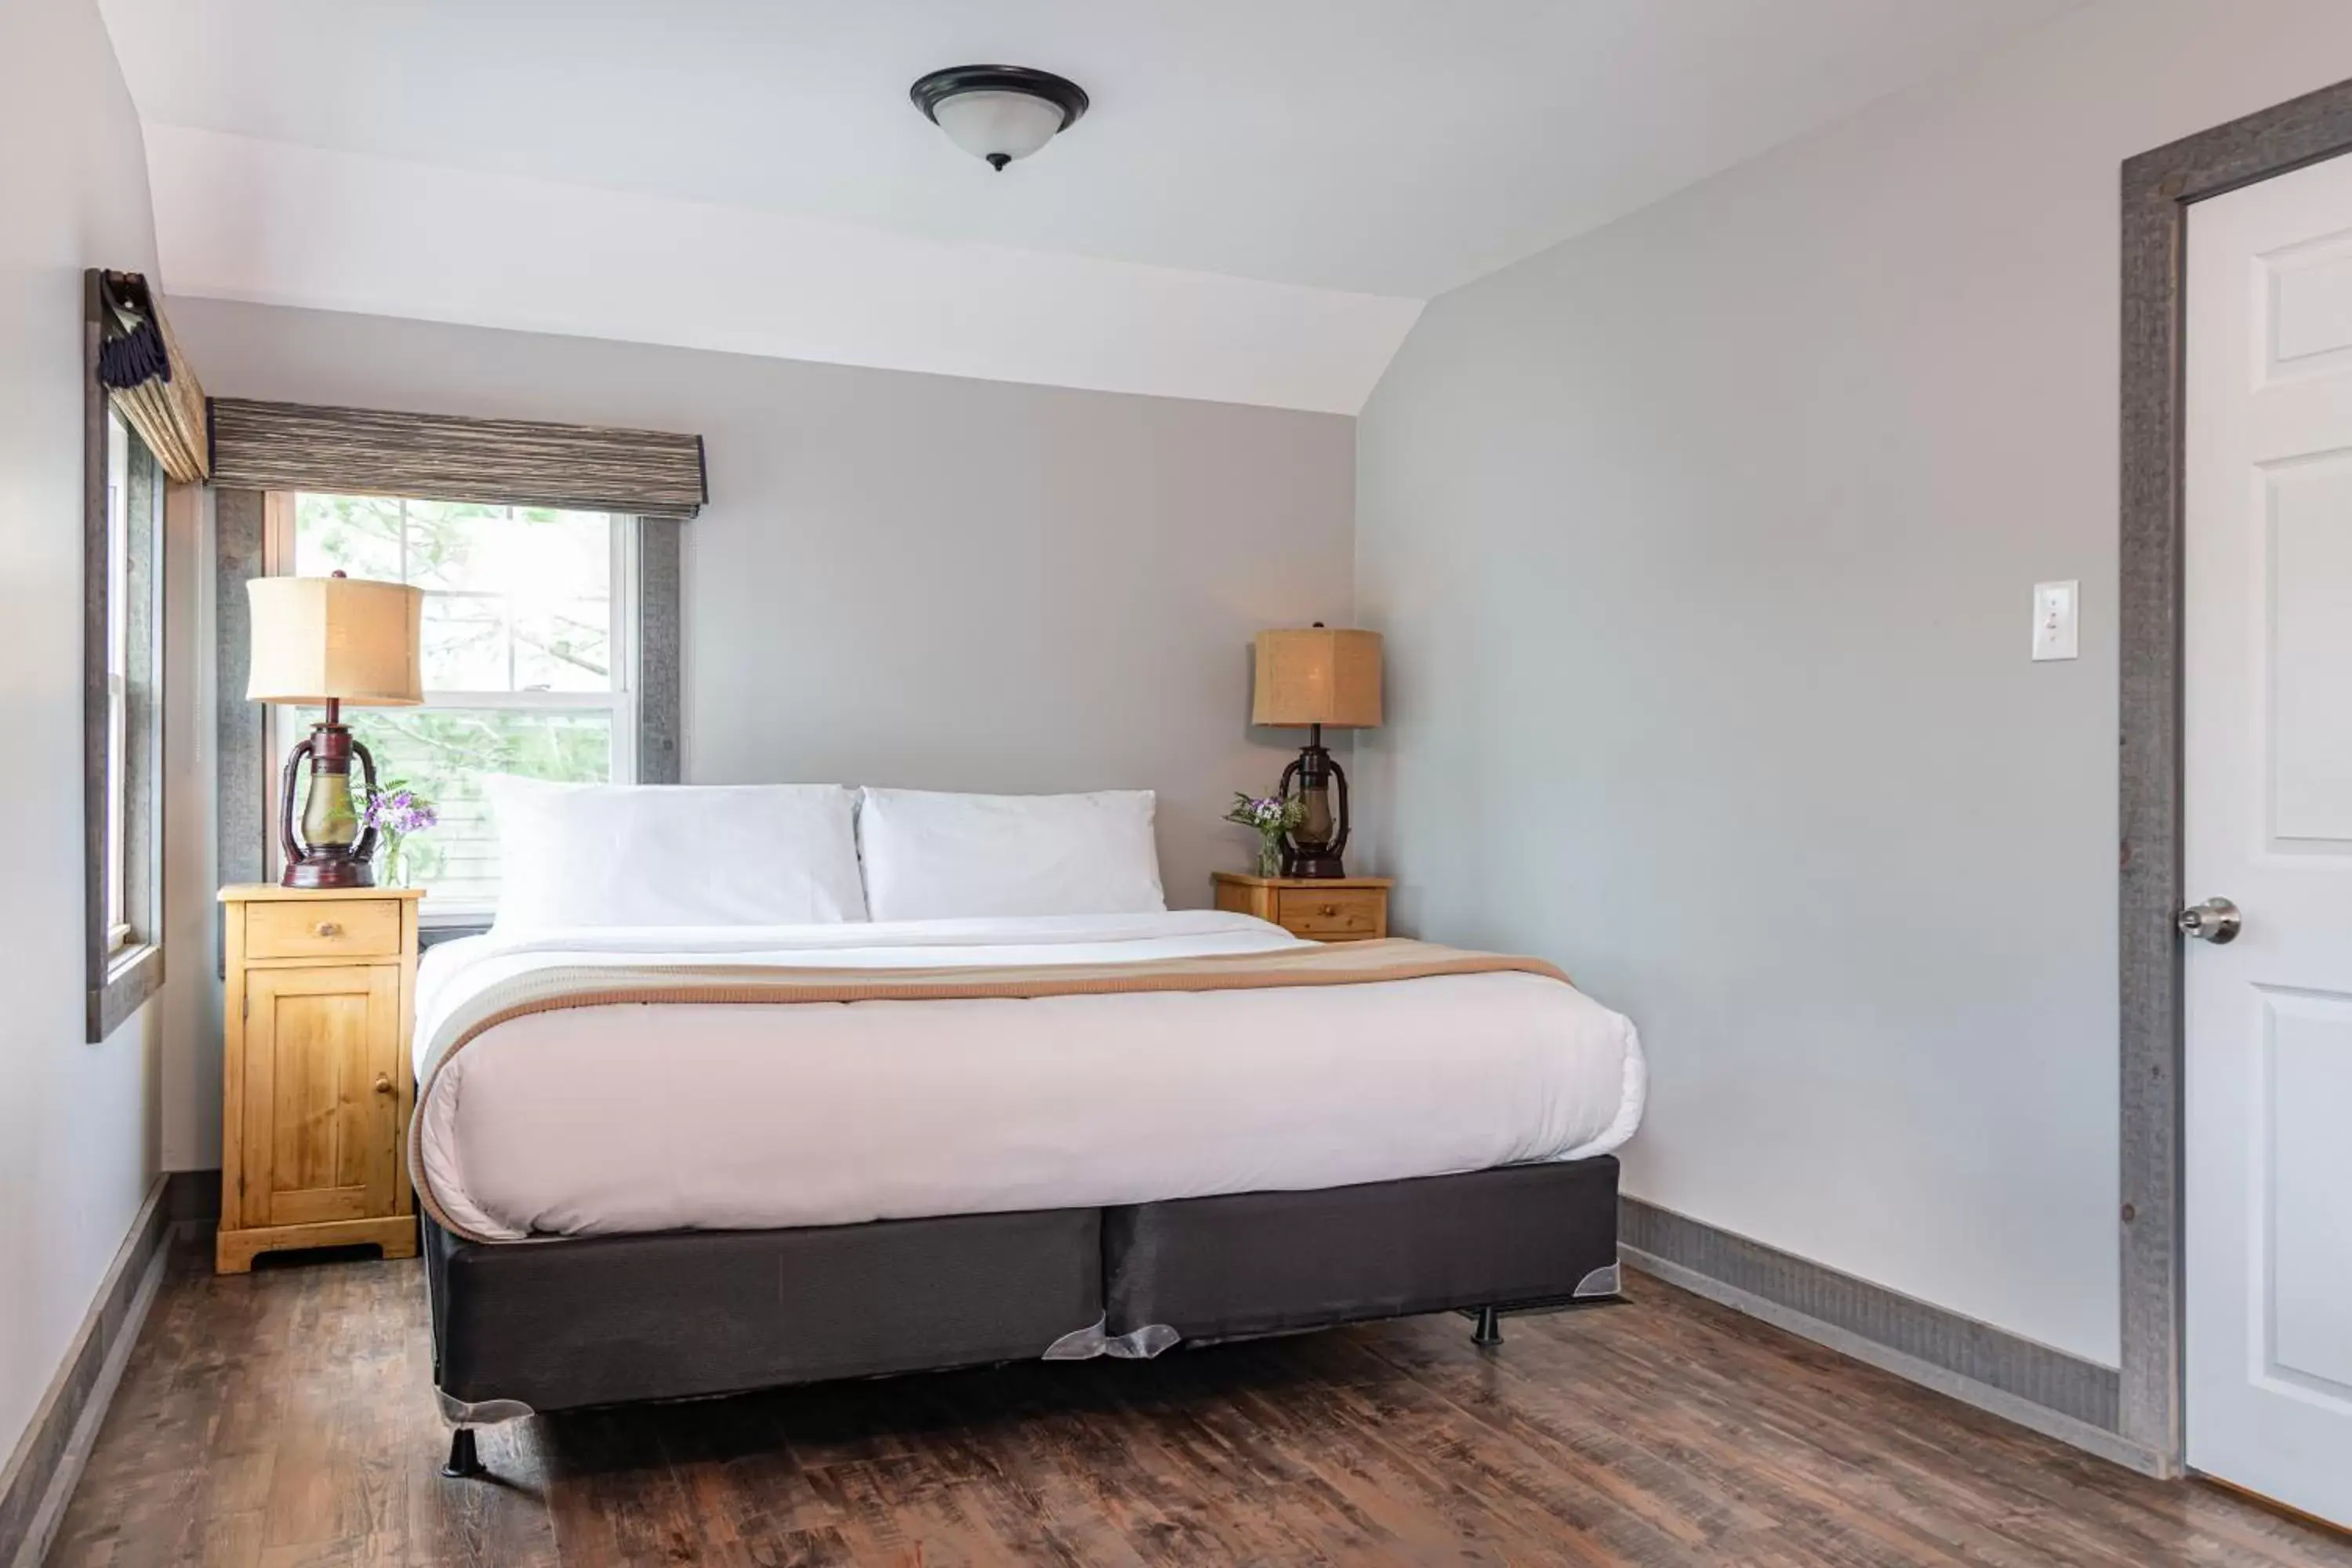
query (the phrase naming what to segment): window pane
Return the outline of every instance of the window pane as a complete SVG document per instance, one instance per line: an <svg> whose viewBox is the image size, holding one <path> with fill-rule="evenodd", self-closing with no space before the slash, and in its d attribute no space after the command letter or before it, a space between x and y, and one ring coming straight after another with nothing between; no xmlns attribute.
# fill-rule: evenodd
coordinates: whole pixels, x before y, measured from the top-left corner
<svg viewBox="0 0 2352 1568"><path fill-rule="evenodd" d="M478 784L482 773L507 773L560 782L610 782L614 715L608 710L551 710L427 708L397 710L346 710L346 721L373 754L380 784L406 784L437 806L439 826L409 840L407 858L410 881L428 889L443 911L459 901L483 907L495 901L499 872L496 837ZM323 716L317 709L289 709L285 734L300 735Z"/></svg>
<svg viewBox="0 0 2352 1568"><path fill-rule="evenodd" d="M574 691L610 689L614 678L609 648L610 605L606 599L576 598L517 605L512 635L515 657L514 678L517 689Z"/></svg>
<svg viewBox="0 0 2352 1568"><path fill-rule="evenodd" d="M427 691L497 691L509 689L511 658L504 601L495 595L426 594L422 616L422 679Z"/></svg>
<svg viewBox="0 0 2352 1568"><path fill-rule="evenodd" d="M107 487L107 628L108 738L105 762L107 822L103 879L106 925L110 934L124 923L127 897L126 816L128 783L129 562L131 542L129 530L131 436L122 416L110 406L108 411Z"/></svg>
<svg viewBox="0 0 2352 1568"><path fill-rule="evenodd" d="M106 767L108 820L105 847L105 921L110 932L125 924L127 905L126 862L128 728L126 683L121 675L110 675L108 700L108 750Z"/></svg>
<svg viewBox="0 0 2352 1568"><path fill-rule="evenodd" d="M296 498L295 570L305 576L341 569L351 575L409 582L425 590L423 673L426 692L612 691L620 684L612 656L613 520L606 514L462 503L304 494Z"/></svg>
<svg viewBox="0 0 2352 1568"><path fill-rule="evenodd" d="M529 577L532 564L526 559L517 559L507 508L478 504L410 500L405 502L408 580L425 589L501 592Z"/></svg>
<svg viewBox="0 0 2352 1568"><path fill-rule="evenodd" d="M349 576L383 581L402 581L402 502L393 499L303 494L296 496L294 574L305 576L322 576L340 569Z"/></svg>
<svg viewBox="0 0 2352 1568"><path fill-rule="evenodd" d="M128 666L126 592L129 539L130 432L122 417L110 406L108 416L108 473L107 494L108 542L108 670L110 677L123 677Z"/></svg>

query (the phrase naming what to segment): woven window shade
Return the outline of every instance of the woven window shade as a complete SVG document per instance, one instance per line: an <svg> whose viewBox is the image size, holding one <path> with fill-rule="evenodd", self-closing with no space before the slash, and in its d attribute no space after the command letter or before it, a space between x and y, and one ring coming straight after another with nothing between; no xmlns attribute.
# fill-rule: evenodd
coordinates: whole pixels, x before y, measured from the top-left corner
<svg viewBox="0 0 2352 1568"><path fill-rule="evenodd" d="M99 377L114 405L152 452L171 479L184 483L200 483L209 476L207 408L205 391L186 359L154 292L141 274L92 271L88 276L89 314L100 325Z"/></svg>
<svg viewBox="0 0 2352 1568"><path fill-rule="evenodd" d="M308 490L553 508L682 519L694 517L708 496L700 437L611 428L221 399L211 403L213 483L219 487L262 490Z"/></svg>

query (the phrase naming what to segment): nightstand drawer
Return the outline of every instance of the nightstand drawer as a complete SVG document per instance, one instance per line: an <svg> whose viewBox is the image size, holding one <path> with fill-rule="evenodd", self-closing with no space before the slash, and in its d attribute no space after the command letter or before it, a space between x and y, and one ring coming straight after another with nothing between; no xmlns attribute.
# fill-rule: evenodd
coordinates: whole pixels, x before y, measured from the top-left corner
<svg viewBox="0 0 2352 1568"><path fill-rule="evenodd" d="M403 952L401 900L338 899L293 902L249 902L245 905L246 931L245 951L247 959L398 957Z"/></svg>
<svg viewBox="0 0 2352 1568"><path fill-rule="evenodd" d="M1297 935L1326 941L1379 937L1385 934L1385 890L1377 889L1334 888L1327 890L1286 886L1279 890L1275 921Z"/></svg>

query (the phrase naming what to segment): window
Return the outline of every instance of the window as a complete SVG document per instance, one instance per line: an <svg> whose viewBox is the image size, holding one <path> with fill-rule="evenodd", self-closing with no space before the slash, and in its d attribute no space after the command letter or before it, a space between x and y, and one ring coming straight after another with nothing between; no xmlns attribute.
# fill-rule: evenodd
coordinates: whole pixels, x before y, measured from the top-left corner
<svg viewBox="0 0 2352 1568"><path fill-rule="evenodd" d="M484 773L510 773L567 783L634 780L634 520L604 513L305 492L271 497L272 553L280 571L402 581L424 589L422 674L426 703L415 709L345 709L345 721L373 755L379 784L406 783L437 805L441 824L406 847L406 879L431 891L423 913L434 924L478 921L494 908L499 879L497 842L478 781ZM276 759L321 715L316 710L273 710L268 753Z"/></svg>
<svg viewBox="0 0 2352 1568"><path fill-rule="evenodd" d="M103 871L103 921L106 952L118 954L129 942L125 850L129 688L127 589L128 582L131 434L120 413L109 407L108 416L106 646L106 821Z"/></svg>
<svg viewBox="0 0 2352 1568"><path fill-rule="evenodd" d="M92 453L86 510L85 571L88 583L85 662L86 960L89 1038L102 1039L132 1013L161 983L162 745L161 710L162 544L165 479L160 465L133 429L116 413L92 376L88 427L105 450Z"/></svg>

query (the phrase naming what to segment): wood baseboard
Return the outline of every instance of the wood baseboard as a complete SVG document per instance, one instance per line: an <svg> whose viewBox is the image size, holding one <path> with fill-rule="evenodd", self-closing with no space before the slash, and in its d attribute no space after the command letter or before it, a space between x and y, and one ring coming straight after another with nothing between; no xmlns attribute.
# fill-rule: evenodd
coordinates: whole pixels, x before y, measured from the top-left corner
<svg viewBox="0 0 2352 1568"><path fill-rule="evenodd" d="M2044 1345L1634 1198L1622 1198L1620 1207L1621 1252L1628 1265L1796 1334L2142 1473L2168 1479L2182 1473L2177 1462L2132 1442L2116 1431L2118 1373Z"/></svg>
<svg viewBox="0 0 2352 1568"><path fill-rule="evenodd" d="M162 1279L173 1229L165 1201L170 1181L160 1174L152 1186L43 1399L0 1474L0 1563L11 1568L38 1568L59 1522Z"/></svg>

